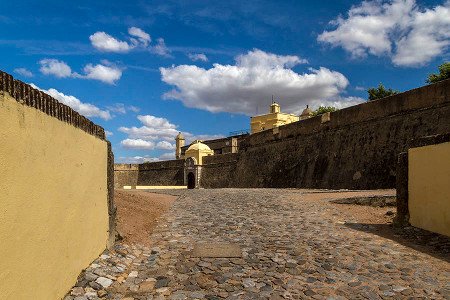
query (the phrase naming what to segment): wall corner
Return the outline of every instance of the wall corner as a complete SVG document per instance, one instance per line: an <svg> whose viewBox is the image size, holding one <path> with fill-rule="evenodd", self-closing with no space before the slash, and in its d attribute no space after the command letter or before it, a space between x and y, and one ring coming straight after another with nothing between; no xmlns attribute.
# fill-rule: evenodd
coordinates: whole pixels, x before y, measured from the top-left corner
<svg viewBox="0 0 450 300"><path fill-rule="evenodd" d="M398 155L397 163L396 188L397 214L394 220L394 225L400 227L409 225L409 219L408 196L408 152L403 152Z"/></svg>
<svg viewBox="0 0 450 300"><path fill-rule="evenodd" d="M109 234L107 244L107 248L110 249L114 246L116 239L117 235L116 224L116 213L117 209L114 202L114 155L112 151L111 143L109 141L105 141L107 142L107 195L108 207L109 227L109 231L108 229Z"/></svg>

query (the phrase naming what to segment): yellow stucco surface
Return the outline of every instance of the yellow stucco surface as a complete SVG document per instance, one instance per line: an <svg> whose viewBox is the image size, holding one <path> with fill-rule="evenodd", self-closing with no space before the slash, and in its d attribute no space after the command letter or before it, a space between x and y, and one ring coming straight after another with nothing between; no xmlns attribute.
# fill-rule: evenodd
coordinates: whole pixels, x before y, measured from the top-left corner
<svg viewBox="0 0 450 300"><path fill-rule="evenodd" d="M76 281L77 277L82 269L87 267L106 247L108 236L107 179L107 143L83 131L34 109L18 103L8 95L0 94L0 270L0 300L46 300L61 299Z"/></svg>
<svg viewBox="0 0 450 300"><path fill-rule="evenodd" d="M214 151L210 149L207 145L204 144L199 141L196 141L191 144L191 146L186 150L185 154L185 158L193 157L198 165L202 165L203 163L203 157L207 156L214 155Z"/></svg>
<svg viewBox="0 0 450 300"><path fill-rule="evenodd" d="M251 118L251 134L265 130L271 129L276 127L288 124L294 122L299 121L299 117L291 114L281 113L268 113L270 114L255 116Z"/></svg>
<svg viewBox="0 0 450 300"><path fill-rule="evenodd" d="M410 216L410 223L414 226L445 235L450 236L450 143L443 143L441 144L433 145L409 149L408 154L408 187L409 197L408 201Z"/></svg>

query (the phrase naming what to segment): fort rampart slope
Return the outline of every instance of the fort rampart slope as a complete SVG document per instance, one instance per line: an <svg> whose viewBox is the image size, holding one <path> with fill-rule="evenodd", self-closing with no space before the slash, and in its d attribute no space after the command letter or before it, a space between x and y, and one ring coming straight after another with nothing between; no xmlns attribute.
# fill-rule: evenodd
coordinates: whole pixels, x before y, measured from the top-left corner
<svg viewBox="0 0 450 300"><path fill-rule="evenodd" d="M213 156L205 158L201 180L201 186L207 188L234 187L263 187L345 189L369 189L394 188L396 180L396 164L398 154L408 148L411 140L419 137L450 132L450 79L438 83L411 90L400 94L340 110L327 115L319 116L248 136L240 145L239 153L226 156Z"/></svg>

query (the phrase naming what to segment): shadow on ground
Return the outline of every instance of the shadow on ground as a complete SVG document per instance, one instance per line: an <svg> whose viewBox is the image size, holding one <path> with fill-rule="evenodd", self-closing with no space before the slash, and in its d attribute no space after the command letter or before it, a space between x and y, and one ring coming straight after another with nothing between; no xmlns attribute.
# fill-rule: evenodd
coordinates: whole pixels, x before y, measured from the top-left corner
<svg viewBox="0 0 450 300"><path fill-rule="evenodd" d="M450 262L450 238L439 234L427 231L422 229L409 226L408 227L400 228L395 227L391 224L378 224L356 223L345 223L346 226L352 229L374 234L394 241L402 245L416 250L447 262Z"/></svg>

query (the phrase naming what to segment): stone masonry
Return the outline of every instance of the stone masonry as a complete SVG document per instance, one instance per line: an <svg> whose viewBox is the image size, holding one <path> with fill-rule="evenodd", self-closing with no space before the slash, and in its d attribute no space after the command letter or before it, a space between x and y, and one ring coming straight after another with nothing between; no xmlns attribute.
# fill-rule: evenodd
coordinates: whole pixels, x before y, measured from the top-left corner
<svg viewBox="0 0 450 300"><path fill-rule="evenodd" d="M304 190L245 190L231 189L227 190L200 190L178 191L180 196L169 211L159 222L151 237L152 247L118 244L114 251L106 253L96 261L80 276L80 280L64 300L109 299L139 300L160 299L385 299L450 299L450 266L448 259L450 239L439 236L426 237L421 231L411 228L403 229L393 239L384 237L376 229L376 225L361 223L325 197L309 200ZM236 245L241 249L242 257L226 258L195 257L192 250L201 243L214 247L214 243ZM425 251L417 245L417 250L405 245L403 236L411 236L419 242L424 240L435 250Z"/></svg>

